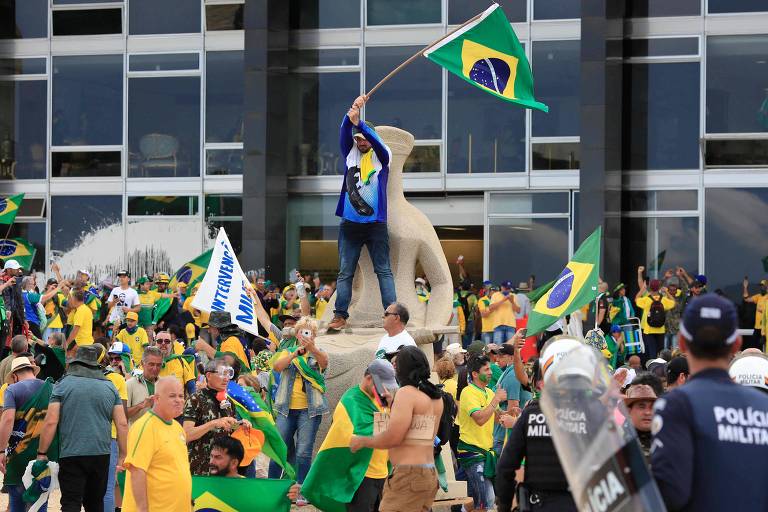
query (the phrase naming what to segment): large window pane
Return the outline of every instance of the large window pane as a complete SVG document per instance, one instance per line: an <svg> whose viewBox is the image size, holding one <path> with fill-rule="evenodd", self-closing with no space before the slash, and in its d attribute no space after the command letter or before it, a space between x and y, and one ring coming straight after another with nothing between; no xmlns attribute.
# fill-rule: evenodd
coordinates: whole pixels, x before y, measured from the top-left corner
<svg viewBox="0 0 768 512"><path fill-rule="evenodd" d="M157 78L130 78L129 83L129 105L128 136L130 157L129 177L155 177L198 176L200 171L200 85L198 77L159 77Z"/></svg>
<svg viewBox="0 0 768 512"><path fill-rule="evenodd" d="M138 197L129 197L127 205L127 214L131 216L158 216L162 215L185 216L197 215L198 211L198 196L140 196Z"/></svg>
<svg viewBox="0 0 768 512"><path fill-rule="evenodd" d="M441 75L440 68L424 59L418 59L386 83L375 95L375 100L366 105L366 119L376 124L384 124L394 126L410 132L418 139L441 139ZM365 90L369 90L393 69L416 52L420 47L371 47L366 49L367 71ZM345 109L339 116L345 114Z"/></svg>
<svg viewBox="0 0 768 512"><path fill-rule="evenodd" d="M474 173L519 172L525 171L525 109L503 102L450 73L448 79L448 121L447 128L448 148L447 171L451 173Z"/></svg>
<svg viewBox="0 0 768 512"><path fill-rule="evenodd" d="M122 143L123 59L122 55L100 55L92 56L53 57L53 97L52 142L53 146L76 145L117 145Z"/></svg>
<svg viewBox="0 0 768 512"><path fill-rule="evenodd" d="M343 174L345 170L345 161L340 154L338 136L338 128L351 103L359 93L359 73L309 73L299 75L301 106L297 115L302 116L299 125L301 127L299 159L299 167L295 172L301 175L326 175Z"/></svg>
<svg viewBox="0 0 768 512"><path fill-rule="evenodd" d="M177 54L137 54L129 56L129 72L135 72L148 71L152 72L159 71L192 70L196 70L200 68L199 53L179 53Z"/></svg>
<svg viewBox="0 0 768 512"><path fill-rule="evenodd" d="M580 42L576 40L568 41L539 41L533 43L532 64L535 81L535 91L537 99L549 106L549 114L533 110L532 125L533 136L579 136L580 114Z"/></svg>
<svg viewBox="0 0 768 512"><path fill-rule="evenodd" d="M108 276L114 276L124 261L124 232L122 222L122 196L54 196L51 200L51 256L59 262L63 275L74 277L75 270L82 269L90 270L94 282Z"/></svg>
<svg viewBox="0 0 768 512"><path fill-rule="evenodd" d="M180 0L130 0L129 23L130 34L136 35L143 34L191 33L201 32L201 5L200 1Z"/></svg>
<svg viewBox="0 0 768 512"><path fill-rule="evenodd" d="M206 142L242 142L244 80L243 59L244 51L232 51L230 52L207 52L206 88Z"/></svg>
<svg viewBox="0 0 768 512"><path fill-rule="evenodd" d="M624 168L634 170L679 169L698 169L699 162L699 64L694 62L684 63L633 64L624 66L624 85L630 108L625 110L624 123Z"/></svg>
<svg viewBox="0 0 768 512"><path fill-rule="evenodd" d="M648 190L644 191L622 191L622 211L668 211L691 210L698 210L698 192L695 190Z"/></svg>
<svg viewBox="0 0 768 512"><path fill-rule="evenodd" d="M764 188L746 188L742 189L706 189L705 242L706 273L709 282L708 286L710 290L722 289L733 300L740 303L743 277L748 276L751 282L756 283L768 274L768 239L765 235L768 231L768 189Z"/></svg>
<svg viewBox="0 0 768 512"><path fill-rule="evenodd" d="M572 19L580 17L581 8L581 0L534 0L533 8L534 12L533 18L536 20L561 19Z"/></svg>
<svg viewBox="0 0 768 512"><path fill-rule="evenodd" d="M630 0L627 2L626 13L627 17L655 17L678 16L695 16L700 14L701 10L701 0L676 0L672 1L666 0ZM710 6L714 0L709 0ZM725 1L730 2L733 0L726 0Z"/></svg>
<svg viewBox="0 0 768 512"><path fill-rule="evenodd" d="M629 285L631 290L629 295L633 295L638 291L636 286L638 265L646 267L646 274L652 278L662 277L666 270L681 266L690 274L698 273L698 259L699 221L698 217L684 218L626 218L622 218L622 280Z"/></svg>
<svg viewBox="0 0 768 512"><path fill-rule="evenodd" d="M242 250L242 196L207 195L205 199L206 239L205 243L207 247L212 247L220 227L224 228L237 254Z"/></svg>
<svg viewBox="0 0 768 512"><path fill-rule="evenodd" d="M768 4L763 0L708 0L708 10L710 14L725 13L754 12L763 12L768 11Z"/></svg>
<svg viewBox="0 0 768 512"><path fill-rule="evenodd" d="M122 8L109 9L68 10L56 11L53 12L53 36L59 36L91 35L110 34L118 34L122 33Z"/></svg>
<svg viewBox="0 0 768 512"><path fill-rule="evenodd" d="M46 58L21 58L17 59L9 58L0 58L0 76L15 75L44 74L46 73Z"/></svg>
<svg viewBox="0 0 768 512"><path fill-rule="evenodd" d="M580 142L547 142L545 143L533 143L531 155L531 169L548 171L555 170L575 170L580 168Z"/></svg>
<svg viewBox="0 0 768 512"><path fill-rule="evenodd" d="M489 222L489 278L497 283L508 279L514 283L526 281L532 273L540 284L559 274L563 269L568 258L568 219L498 219L492 218Z"/></svg>
<svg viewBox="0 0 768 512"><path fill-rule="evenodd" d="M47 82L43 80L8 82L0 81L0 161L0 179L42 179L46 177L46 114Z"/></svg>
<svg viewBox="0 0 768 512"><path fill-rule="evenodd" d="M61 152L57 151L52 153L52 177L103 177L108 176L119 177L121 174L121 151Z"/></svg>
<svg viewBox="0 0 768 512"><path fill-rule="evenodd" d="M368 25L388 25L441 23L441 0L367 0L367 21ZM482 7L478 12L483 11Z"/></svg>
<svg viewBox="0 0 768 512"><path fill-rule="evenodd" d="M549 213L569 213L569 193L565 192L557 192L555 193L535 193L531 194L521 193L493 193L490 198L489 211L490 214L526 214Z"/></svg>
<svg viewBox="0 0 768 512"><path fill-rule="evenodd" d="M45 222L32 222L28 223L16 222L10 228L7 238L11 239L16 238L22 238L30 242L35 247L36 252L32 262L31 270L34 272L45 272L46 244L46 226ZM1 234L5 235L6 227Z"/></svg>
<svg viewBox="0 0 768 512"><path fill-rule="evenodd" d="M710 167L763 167L768 166L768 139L746 139L744 140L707 140L705 147L705 166Z"/></svg>
<svg viewBox="0 0 768 512"><path fill-rule="evenodd" d="M208 149L206 152L206 174L211 175L242 175L244 166L243 149Z"/></svg>
<svg viewBox="0 0 768 512"><path fill-rule="evenodd" d="M4 0L0 5L0 39L42 38L47 37L48 29L48 0Z"/></svg>
<svg viewBox="0 0 768 512"><path fill-rule="evenodd" d="M292 0L291 5L291 28L306 29L360 27L360 11L362 0Z"/></svg>
<svg viewBox="0 0 768 512"><path fill-rule="evenodd" d="M746 36L717 36L707 38L706 121L706 132L711 133L747 133L768 131L768 93L765 88L768 83L768 35L750 35Z"/></svg>
<svg viewBox="0 0 768 512"><path fill-rule="evenodd" d="M489 3L485 2L462 0L449 0L448 5L448 20L449 24L454 25L462 24L487 8ZM527 2L515 0L501 0L497 2L502 8L507 17L510 22L522 22L526 21Z"/></svg>
<svg viewBox="0 0 768 512"><path fill-rule="evenodd" d="M243 22L244 4L228 4L226 5L206 5L206 29L210 31L225 30L242 30L244 26Z"/></svg>

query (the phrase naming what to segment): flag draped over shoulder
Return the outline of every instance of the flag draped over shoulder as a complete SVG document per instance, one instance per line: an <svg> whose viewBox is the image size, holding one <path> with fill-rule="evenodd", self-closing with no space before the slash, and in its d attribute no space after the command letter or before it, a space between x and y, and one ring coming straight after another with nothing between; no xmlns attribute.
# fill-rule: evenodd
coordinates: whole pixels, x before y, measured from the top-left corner
<svg viewBox="0 0 768 512"><path fill-rule="evenodd" d="M567 315L594 300L597 296L602 227L598 227L582 244L549 289L538 300L529 317L527 327L529 336L541 332L563 316Z"/></svg>
<svg viewBox="0 0 768 512"><path fill-rule="evenodd" d="M4 263L10 259L16 260L26 271L30 270L36 253L36 249L28 240L21 238L15 238L11 239L0 239L0 259Z"/></svg>
<svg viewBox="0 0 768 512"><path fill-rule="evenodd" d="M252 427L264 432L264 443L262 447L262 452L283 468L286 475L291 479L295 478L295 470L287 461L287 447L276 427L274 420L268 408L256 393L251 393L236 383L230 381L227 388L227 397L232 402L239 417L250 422Z"/></svg>
<svg viewBox="0 0 768 512"><path fill-rule="evenodd" d="M373 414L380 411L372 400L356 385L343 394L335 410L331 426L313 462L302 486L302 493L315 507L324 512L346 512L346 504L350 503L368 469L373 453L373 448L364 448L355 453L350 452L349 445L352 435L370 436L373 432Z"/></svg>
<svg viewBox="0 0 768 512"><path fill-rule="evenodd" d="M0 224L9 225L13 223L24 198L24 193L4 198L0 198Z"/></svg>
<svg viewBox="0 0 768 512"><path fill-rule="evenodd" d="M48 408L51 394L53 389L53 381L49 377L37 392L28 399L22 407L16 409L12 431L8 446L8 452L7 469L4 481L4 485L20 485L28 463L36 458L38 449L39 438ZM48 456L50 460L58 460L58 434L56 434L48 450Z"/></svg>
<svg viewBox="0 0 768 512"><path fill-rule="evenodd" d="M322 373L311 367L305 354L293 358L292 363L303 378L309 382L311 386L322 393L326 393L326 388L325 379ZM274 366L274 362L280 359L287 354L295 353L301 347L297 344L290 346L291 345L281 345L278 350L272 358L272 366Z"/></svg>
<svg viewBox="0 0 768 512"><path fill-rule="evenodd" d="M289 512L292 504L286 495L294 482L290 480L258 479L246 478L229 478L217 476L192 476L192 495L194 503L193 510L201 512Z"/></svg>
<svg viewBox="0 0 768 512"><path fill-rule="evenodd" d="M477 87L499 98L522 106L548 112L548 106L537 101L534 96L532 72L524 51L503 11L498 4L493 4L480 15L478 19L468 24L424 51L423 56Z"/></svg>
<svg viewBox="0 0 768 512"><path fill-rule="evenodd" d="M170 280L168 288L171 290L176 290L180 282L184 282L188 285L187 289L191 291L192 287L203 279L211 259L213 249L209 249L190 261L186 263L180 268L176 272Z"/></svg>

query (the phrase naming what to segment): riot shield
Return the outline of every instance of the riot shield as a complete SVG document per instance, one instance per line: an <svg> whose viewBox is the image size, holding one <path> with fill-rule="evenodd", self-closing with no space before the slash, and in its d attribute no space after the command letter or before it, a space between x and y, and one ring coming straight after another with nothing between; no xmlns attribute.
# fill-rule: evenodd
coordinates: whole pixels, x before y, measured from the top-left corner
<svg viewBox="0 0 768 512"><path fill-rule="evenodd" d="M644 458L637 436L621 397L618 385L614 383L604 359L596 350L586 345L579 345L569 351L547 371L541 403L556 449L575 501L580 511L592 512L667 511Z"/></svg>

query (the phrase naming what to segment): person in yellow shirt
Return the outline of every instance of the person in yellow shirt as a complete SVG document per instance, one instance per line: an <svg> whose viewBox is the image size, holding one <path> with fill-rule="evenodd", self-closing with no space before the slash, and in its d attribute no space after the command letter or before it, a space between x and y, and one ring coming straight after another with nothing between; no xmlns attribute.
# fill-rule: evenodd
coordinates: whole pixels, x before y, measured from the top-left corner
<svg viewBox="0 0 768 512"><path fill-rule="evenodd" d="M743 298L745 303L754 303L756 307L754 330L752 338L745 338L744 341L743 349L750 348L757 348L764 351L764 344L763 339L765 335L766 331L764 318L766 309L768 309L768 280L764 279L760 281L760 293L750 296L748 290L749 282L746 276L743 282Z"/></svg>
<svg viewBox="0 0 768 512"><path fill-rule="evenodd" d="M640 289L635 298L635 305L643 310L641 325L645 347L643 363L648 360L656 358L658 350L664 346L666 312L675 307L675 301L666 288L661 286L661 281L652 278L647 288L642 277L642 271L643 267L639 267L638 274Z"/></svg>
<svg viewBox="0 0 768 512"><path fill-rule="evenodd" d="M138 366L141 361L143 353L145 347L149 345L149 339L146 330L138 325L139 315L133 311L126 313L125 318L126 327L118 333L115 339L127 345L130 349L132 356L134 366Z"/></svg>
<svg viewBox="0 0 768 512"><path fill-rule="evenodd" d="M185 326L185 333L189 339L193 339L196 337L195 332L201 330L207 326L210 313L195 309L192 305L192 303L201 283L197 283L192 289L189 295L184 301L182 309L190 313L194 321L194 326L191 330L189 325Z"/></svg>
<svg viewBox="0 0 768 512"><path fill-rule="evenodd" d="M327 285L323 285L320 289L316 294L317 299L315 305L315 318L319 320L323 318L328 302L333 294L333 290L331 286Z"/></svg>
<svg viewBox="0 0 768 512"><path fill-rule="evenodd" d="M516 314L521 310L516 301L516 296L512 288L512 283L509 281L504 281L501 285L501 290L494 293L491 297L491 303L488 308L493 314L493 343L500 345L511 339L516 331Z"/></svg>
<svg viewBox="0 0 768 512"><path fill-rule="evenodd" d="M184 406L184 393L182 385L175 378L166 377L158 379L155 391L154 407L133 424L129 431L127 449L128 454L123 465L127 468L126 486L122 511L127 512L152 511L167 511L188 512L192 511L192 484L185 433L182 426L173 419L182 415Z"/></svg>
<svg viewBox="0 0 768 512"><path fill-rule="evenodd" d="M485 345L493 343L495 317L494 310L490 309L491 303L491 299L493 292L491 286L490 281L485 281L484 286L486 289L486 294L478 299L477 305L481 320L481 339Z"/></svg>
<svg viewBox="0 0 768 512"><path fill-rule="evenodd" d="M198 351L204 351L210 359L217 357L222 353L230 353L239 360L242 373L250 373L251 369L250 364L252 351L246 344L246 339L242 337L238 325L232 323L230 313L225 311L216 311L211 313L208 322L208 328L211 340L211 344L201 339L197 341L195 346Z"/></svg>
<svg viewBox="0 0 768 512"><path fill-rule="evenodd" d="M110 461L106 491L104 497L104 510L114 510L116 501L120 501L119 491L116 492L115 470L118 459L118 446L116 425L113 420L111 427L111 434L112 438L111 445ZM94 344L99 348L100 354L98 361L103 370L104 376L114 385L119 397L122 402L124 410L127 412L127 403L128 395L125 377L108 366L110 362L108 357L107 350L100 342Z"/></svg>
<svg viewBox="0 0 768 512"><path fill-rule="evenodd" d="M139 326L145 329L152 327L153 311L155 303L161 297L160 293L152 289L152 282L148 276L144 275L137 280L136 283L138 287L138 295L141 308L138 314Z"/></svg>
<svg viewBox="0 0 768 512"><path fill-rule="evenodd" d="M78 346L89 345L93 344L94 340L92 335L93 319L93 312L88 306L84 304L84 298L85 292L81 289L75 289L70 294L68 301L68 305L73 309L72 318L72 329L67 340L66 344L68 355L72 356Z"/></svg>
<svg viewBox="0 0 768 512"><path fill-rule="evenodd" d="M66 282L60 283L54 278L50 278L45 285L48 292L56 290L54 294L49 300L43 302L47 320L47 324L43 333L42 339L46 341L53 332L62 332L66 318L64 303L66 300L66 295L59 290L68 286Z"/></svg>
<svg viewBox="0 0 768 512"><path fill-rule="evenodd" d="M163 365L159 373L159 377L173 376L182 384L190 395L195 392L195 373L194 368L184 356L173 353L173 343L169 331L161 331L156 334L155 344L161 351L163 358Z"/></svg>

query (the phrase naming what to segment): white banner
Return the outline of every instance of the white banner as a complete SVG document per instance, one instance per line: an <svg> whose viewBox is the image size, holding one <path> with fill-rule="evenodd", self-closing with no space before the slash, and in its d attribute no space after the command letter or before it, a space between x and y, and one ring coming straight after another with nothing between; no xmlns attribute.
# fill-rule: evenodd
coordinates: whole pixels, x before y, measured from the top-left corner
<svg viewBox="0 0 768 512"><path fill-rule="evenodd" d="M211 258L206 274L192 303L193 307L204 312L225 311L230 313L233 322L242 329L253 334L258 334L258 321L255 314L252 300L245 291L251 286L246 276L242 270L236 257L235 252L226 234L224 228L220 228L213 250Z"/></svg>

